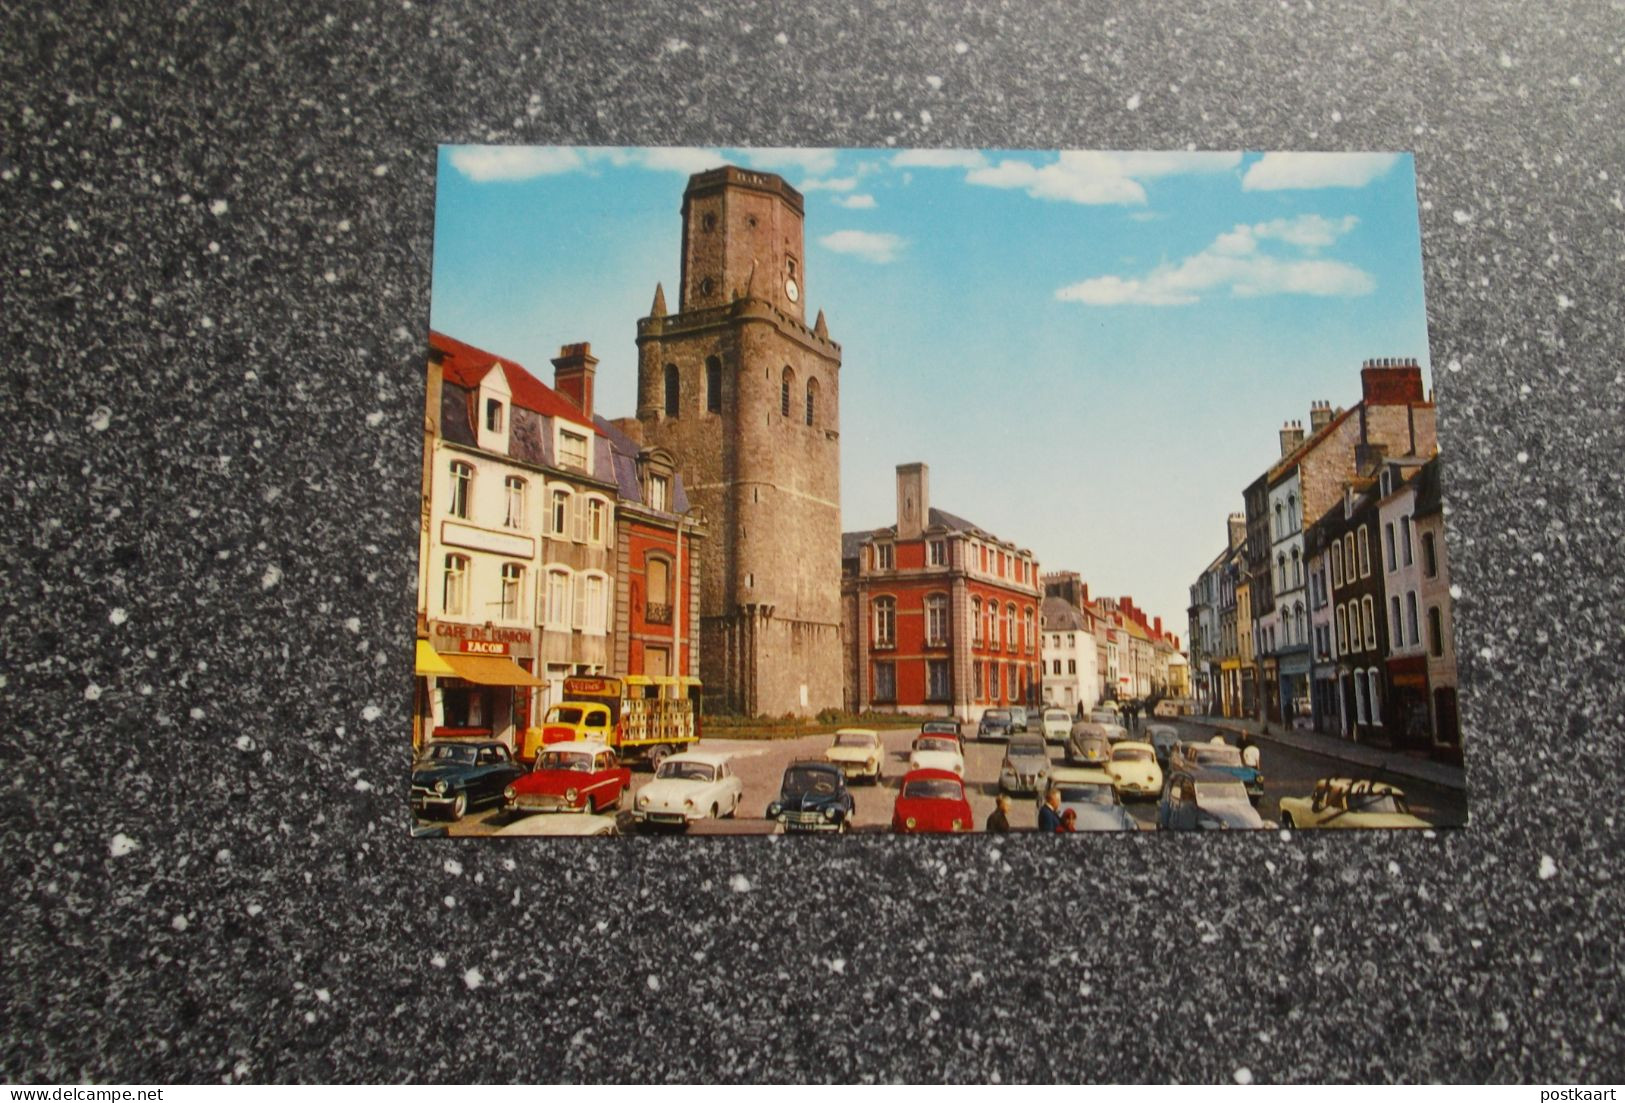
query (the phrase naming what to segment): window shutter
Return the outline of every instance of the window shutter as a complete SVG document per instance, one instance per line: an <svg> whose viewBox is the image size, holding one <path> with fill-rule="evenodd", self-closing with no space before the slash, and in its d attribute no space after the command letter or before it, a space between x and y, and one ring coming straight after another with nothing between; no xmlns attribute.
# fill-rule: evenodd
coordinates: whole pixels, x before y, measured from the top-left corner
<svg viewBox="0 0 1625 1103"><path fill-rule="evenodd" d="M581 628L585 626L587 606L585 592L585 585L586 579L584 575L576 574L573 579L573 611L571 621L572 627Z"/></svg>

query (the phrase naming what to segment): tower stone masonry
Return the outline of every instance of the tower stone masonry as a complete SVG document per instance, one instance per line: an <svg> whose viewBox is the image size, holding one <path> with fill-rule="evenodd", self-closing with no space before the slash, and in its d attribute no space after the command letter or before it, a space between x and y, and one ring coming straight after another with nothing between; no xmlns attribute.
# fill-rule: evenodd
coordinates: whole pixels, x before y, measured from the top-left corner
<svg viewBox="0 0 1625 1103"><path fill-rule="evenodd" d="M713 538L701 550L701 674L711 706L753 715L809 714L842 704L840 624L839 385L841 347L830 339L821 311L812 327L807 327L802 196L777 175L729 167L692 175L683 196L681 272L676 313L667 313L664 289L657 286L651 314L638 322L638 418L647 441L672 453L696 510L706 518Z"/></svg>

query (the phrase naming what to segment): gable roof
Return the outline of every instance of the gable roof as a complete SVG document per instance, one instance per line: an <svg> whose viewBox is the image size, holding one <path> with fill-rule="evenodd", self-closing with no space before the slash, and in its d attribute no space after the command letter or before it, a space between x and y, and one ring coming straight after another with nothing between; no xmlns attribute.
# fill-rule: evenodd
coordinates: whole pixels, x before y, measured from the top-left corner
<svg viewBox="0 0 1625 1103"><path fill-rule="evenodd" d="M514 404L545 416L561 418L594 433L600 433L599 428L570 400L540 381L519 363L463 342L437 331L430 330L430 347L442 355L441 366L444 380L473 390L493 367L501 366Z"/></svg>

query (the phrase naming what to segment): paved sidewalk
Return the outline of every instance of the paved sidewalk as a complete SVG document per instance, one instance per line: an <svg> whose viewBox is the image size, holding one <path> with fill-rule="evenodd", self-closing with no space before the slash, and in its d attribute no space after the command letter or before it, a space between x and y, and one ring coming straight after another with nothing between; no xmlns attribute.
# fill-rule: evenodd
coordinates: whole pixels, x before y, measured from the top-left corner
<svg viewBox="0 0 1625 1103"><path fill-rule="evenodd" d="M1196 716L1181 718L1239 735L1244 730L1260 742L1273 742L1307 752L1348 762L1372 771L1374 776L1390 775L1414 779L1462 791L1467 790L1464 768L1415 755L1365 744L1357 744L1341 738L1310 731L1283 730L1276 724L1265 734L1257 721L1223 717Z"/></svg>

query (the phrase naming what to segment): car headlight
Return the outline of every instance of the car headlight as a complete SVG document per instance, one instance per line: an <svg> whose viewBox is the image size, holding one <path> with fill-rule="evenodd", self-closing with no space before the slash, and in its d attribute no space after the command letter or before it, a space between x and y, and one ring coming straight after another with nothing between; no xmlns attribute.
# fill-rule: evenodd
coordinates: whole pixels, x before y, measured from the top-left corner
<svg viewBox="0 0 1625 1103"><path fill-rule="evenodd" d="M504 789L504 799L511 802L516 798L516 790L514 786L510 785Z"/></svg>
<svg viewBox="0 0 1625 1103"><path fill-rule="evenodd" d="M951 829L956 832L964 829L961 820L957 819L957 818L951 821Z"/></svg>
<svg viewBox="0 0 1625 1103"><path fill-rule="evenodd" d="M690 809L694 808L694 803L692 798L688 798L684 800L684 807Z"/></svg>
<svg viewBox="0 0 1625 1103"><path fill-rule="evenodd" d="M649 799L646 795L640 794L637 799L636 803L638 808L647 808L649 803Z"/></svg>
<svg viewBox="0 0 1625 1103"><path fill-rule="evenodd" d="M838 818L838 809L833 806L825 809L823 813L824 817L828 820L833 821Z"/></svg>
<svg viewBox="0 0 1625 1103"><path fill-rule="evenodd" d="M905 827L910 830L914 829L918 825L915 817L909 816L905 821Z"/></svg>
<svg viewBox="0 0 1625 1103"><path fill-rule="evenodd" d="M778 818L782 812L782 807L779 803L775 802L768 805L765 813L767 818L772 819Z"/></svg>
<svg viewBox="0 0 1625 1103"><path fill-rule="evenodd" d="M565 798L567 802L574 803L578 796L578 790L572 787L567 789L565 793Z"/></svg>
<svg viewBox="0 0 1625 1103"><path fill-rule="evenodd" d="M445 794L448 790L449 786L447 780L441 779L435 784L435 791L439 794Z"/></svg>

